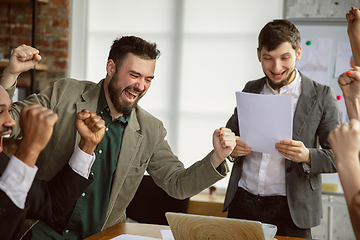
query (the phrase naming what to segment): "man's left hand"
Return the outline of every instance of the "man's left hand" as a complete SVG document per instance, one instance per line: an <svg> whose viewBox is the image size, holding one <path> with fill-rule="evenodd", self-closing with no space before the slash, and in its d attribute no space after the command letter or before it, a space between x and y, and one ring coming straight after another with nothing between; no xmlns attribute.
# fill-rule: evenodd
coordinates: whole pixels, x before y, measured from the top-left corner
<svg viewBox="0 0 360 240"><path fill-rule="evenodd" d="M287 158L293 161L298 163L303 162L308 163L306 164L311 165L310 154L309 149L307 149L301 141L289 140L281 140L280 143L275 143L275 147L279 152L281 154Z"/></svg>

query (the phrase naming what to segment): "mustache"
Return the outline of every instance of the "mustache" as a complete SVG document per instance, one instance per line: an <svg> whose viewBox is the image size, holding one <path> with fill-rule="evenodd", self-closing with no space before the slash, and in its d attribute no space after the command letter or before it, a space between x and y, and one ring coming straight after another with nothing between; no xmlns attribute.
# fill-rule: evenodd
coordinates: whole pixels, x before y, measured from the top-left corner
<svg viewBox="0 0 360 240"><path fill-rule="evenodd" d="M137 92L141 95L144 91L134 86L129 86L125 88L124 91L127 90L133 90Z"/></svg>

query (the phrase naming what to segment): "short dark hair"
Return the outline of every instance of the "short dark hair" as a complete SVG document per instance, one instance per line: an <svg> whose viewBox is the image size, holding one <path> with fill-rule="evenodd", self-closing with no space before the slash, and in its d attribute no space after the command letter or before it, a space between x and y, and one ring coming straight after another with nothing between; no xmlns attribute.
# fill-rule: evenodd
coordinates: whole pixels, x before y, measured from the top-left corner
<svg viewBox="0 0 360 240"><path fill-rule="evenodd" d="M114 62L117 68L121 65L123 61L126 57L129 52L143 59L152 60L156 59L160 56L160 52L157 48L156 43L151 43L146 41L141 38L134 36L124 36L114 40L109 53L108 60L112 59Z"/></svg>
<svg viewBox="0 0 360 240"><path fill-rule="evenodd" d="M276 19L266 24L262 29L259 34L258 41L258 48L260 52L264 48L269 51L275 50L279 45L285 42L291 43L293 49L296 51L300 48L300 44L301 40L300 33L294 24L286 20L280 19Z"/></svg>

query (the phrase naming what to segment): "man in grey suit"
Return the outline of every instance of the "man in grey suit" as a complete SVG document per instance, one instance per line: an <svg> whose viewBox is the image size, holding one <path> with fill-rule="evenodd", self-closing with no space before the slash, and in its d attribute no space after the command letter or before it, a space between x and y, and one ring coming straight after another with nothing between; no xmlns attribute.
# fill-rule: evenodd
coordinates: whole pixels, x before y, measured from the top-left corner
<svg viewBox="0 0 360 240"><path fill-rule="evenodd" d="M52 137L37 161L38 171L38 178L47 180L51 178L60 170L70 157L80 137L77 133L73 123L77 113L83 109L95 112L105 121L106 129L104 137L95 150L96 159L91 169L91 173L94 177L94 181L77 201L72 210L65 214L67 216L56 222L48 222L40 221L26 234L25 239L83 239L115 224L126 220L126 209L136 192L146 170L157 185L164 189L167 193L173 197L181 199L187 198L198 193L224 177L229 170L225 160L236 145L234 133L225 128L215 129L213 136L213 144L214 148L209 154L186 169L172 151L166 140L166 131L161 121L144 110L137 104L141 97L145 95L154 77L155 65L159 52L156 45L134 36L126 36L113 41L106 65L106 77L97 84L89 81L80 81L73 79L63 79L56 82L53 87L46 89L38 94L33 94L23 101L13 104L10 112L14 119L18 121L18 114L21 108L32 103L36 103L51 109L58 114L59 122L55 125ZM0 81L12 97L16 84L17 76L22 72L32 68L40 59L39 50L24 45L15 49ZM14 126L12 136L16 137L20 136L20 130Z"/></svg>
<svg viewBox="0 0 360 240"><path fill-rule="evenodd" d="M228 217L255 220L275 224L278 228L277 235L311 238L311 228L319 224L322 216L321 195L322 180L321 173L331 173L336 172L334 157L327 140L328 133L340 123L340 116L333 90L329 87L317 83L300 73L295 67L296 61L300 59L302 51L300 44L300 33L293 24L285 20L274 20L264 26L259 35L257 52L265 77L247 83L242 92L272 95L290 95L294 97L293 128L293 139L282 140L274 146L284 157L269 154L251 151L251 146L247 146L240 138L237 111L236 108L226 126L234 131L237 137L237 146L229 157L234 163L224 203L224 211L228 211ZM317 146L321 144L321 149Z"/></svg>

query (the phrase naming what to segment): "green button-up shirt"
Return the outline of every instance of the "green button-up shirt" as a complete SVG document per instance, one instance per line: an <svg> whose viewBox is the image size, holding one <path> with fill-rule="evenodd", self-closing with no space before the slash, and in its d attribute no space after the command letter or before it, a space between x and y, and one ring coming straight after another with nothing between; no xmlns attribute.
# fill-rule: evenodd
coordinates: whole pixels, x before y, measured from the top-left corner
<svg viewBox="0 0 360 240"><path fill-rule="evenodd" d="M110 196L113 178L115 172L120 151L123 133L131 116L121 116L113 121L112 119L103 88L102 86L98 102L97 113L105 122L106 127L105 134L103 138L96 148L95 152L96 158L90 173L94 176L94 181L86 190L77 201L73 209L62 219L58 222L54 223L46 223L40 222L33 227L31 231L33 236L29 239L57 239L62 240L67 239L69 240L82 239L92 235L100 231L104 221Z"/></svg>

